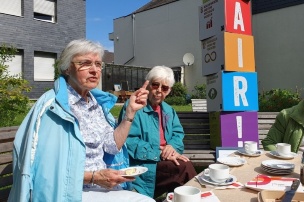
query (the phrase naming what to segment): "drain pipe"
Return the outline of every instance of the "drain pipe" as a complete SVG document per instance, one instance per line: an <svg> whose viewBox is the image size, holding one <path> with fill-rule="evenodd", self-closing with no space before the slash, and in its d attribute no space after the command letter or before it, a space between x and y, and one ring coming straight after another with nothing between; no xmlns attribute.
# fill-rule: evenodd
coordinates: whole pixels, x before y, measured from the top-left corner
<svg viewBox="0 0 304 202"><path fill-rule="evenodd" d="M133 14L132 17L132 35L133 39L132 40L133 52L133 56L126 62L123 64L125 65L131 61L135 58L135 14Z"/></svg>

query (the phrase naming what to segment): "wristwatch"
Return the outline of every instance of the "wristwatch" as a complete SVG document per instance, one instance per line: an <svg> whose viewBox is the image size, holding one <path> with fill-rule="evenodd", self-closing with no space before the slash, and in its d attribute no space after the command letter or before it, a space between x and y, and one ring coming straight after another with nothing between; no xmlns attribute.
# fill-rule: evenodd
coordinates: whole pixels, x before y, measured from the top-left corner
<svg viewBox="0 0 304 202"><path fill-rule="evenodd" d="M123 119L127 121L132 123L133 121L133 119L129 118L126 114Z"/></svg>
<svg viewBox="0 0 304 202"><path fill-rule="evenodd" d="M300 184L300 180L299 179L295 179L297 180L294 180L289 191L286 191L284 196L283 197L282 202L291 202L296 192L296 191L298 188Z"/></svg>

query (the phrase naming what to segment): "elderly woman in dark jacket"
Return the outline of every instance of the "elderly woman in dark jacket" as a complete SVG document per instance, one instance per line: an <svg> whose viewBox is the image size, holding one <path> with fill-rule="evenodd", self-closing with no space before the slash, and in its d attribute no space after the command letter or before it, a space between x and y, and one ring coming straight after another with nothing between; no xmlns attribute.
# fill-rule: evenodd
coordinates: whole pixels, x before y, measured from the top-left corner
<svg viewBox="0 0 304 202"><path fill-rule="evenodd" d="M175 81L173 71L169 67L161 66L156 66L150 70L146 77L149 82L147 88L149 91L147 106L136 112L133 122L130 129L128 137L126 141L130 158L130 165L136 166L136 165L148 167L149 171L136 178L133 184L137 192L153 197L156 197L164 193L173 191L175 187L183 185L197 174L192 164L187 157L183 155L184 146L183 144L184 132L177 115L174 109L164 101L166 97L170 92ZM120 121L124 116L126 103L120 115Z"/></svg>

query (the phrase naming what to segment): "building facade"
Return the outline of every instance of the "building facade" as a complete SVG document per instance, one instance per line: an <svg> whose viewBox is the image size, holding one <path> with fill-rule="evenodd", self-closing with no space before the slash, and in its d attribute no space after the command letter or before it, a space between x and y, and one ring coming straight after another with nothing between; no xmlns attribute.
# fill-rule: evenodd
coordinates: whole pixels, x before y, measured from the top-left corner
<svg viewBox="0 0 304 202"><path fill-rule="evenodd" d="M115 64L129 65L151 67L158 65L165 65L171 67L179 67L184 68L181 74L190 93L196 84L206 83L205 78L202 73L202 52L201 43L199 39L199 6L203 4L201 0L153 0L136 11L129 15L114 19L114 32L109 34L109 38L114 41ZM304 86L302 76L304 73L304 57L302 57L304 51L303 40L304 27L302 21L304 17L304 0L283 0L279 1L273 0L268 1L262 0L252 0L252 27L254 39L254 43L256 70L258 74L258 88L260 93L274 88L289 89L303 89ZM183 56L187 53L191 53L194 57L194 63L188 66L183 63Z"/></svg>
<svg viewBox="0 0 304 202"><path fill-rule="evenodd" d="M85 38L86 20L86 0L2 0L0 10L0 44L12 45L18 49L18 53L14 59L9 64L9 71L13 74L21 74L24 79L28 80L32 88L28 96L32 99L37 99L47 90L53 87L54 75L54 63L67 43L74 39Z"/></svg>

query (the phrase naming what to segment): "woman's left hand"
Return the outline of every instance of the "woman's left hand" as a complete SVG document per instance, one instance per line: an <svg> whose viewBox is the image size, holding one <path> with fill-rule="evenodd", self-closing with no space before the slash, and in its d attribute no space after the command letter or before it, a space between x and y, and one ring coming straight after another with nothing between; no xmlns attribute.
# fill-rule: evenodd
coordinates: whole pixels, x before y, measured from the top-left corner
<svg viewBox="0 0 304 202"><path fill-rule="evenodd" d="M162 160L166 160L168 157L172 156L176 153L177 153L174 148L170 145L165 145L167 146L160 146L161 154L161 158Z"/></svg>
<svg viewBox="0 0 304 202"><path fill-rule="evenodd" d="M189 158L183 155L181 155L178 153L174 154L176 155L171 156L166 159L167 160L173 161L176 165L180 165L178 161L179 160L183 161L185 162L190 161Z"/></svg>

